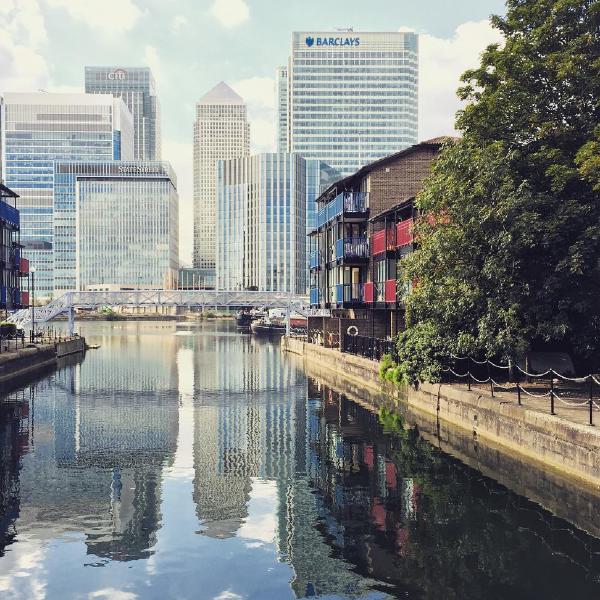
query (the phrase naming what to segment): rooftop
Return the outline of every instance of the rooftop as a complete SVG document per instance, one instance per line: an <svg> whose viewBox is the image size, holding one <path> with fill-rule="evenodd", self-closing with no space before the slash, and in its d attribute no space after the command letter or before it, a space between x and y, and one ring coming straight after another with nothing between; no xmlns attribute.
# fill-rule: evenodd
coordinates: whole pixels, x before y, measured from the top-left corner
<svg viewBox="0 0 600 600"><path fill-rule="evenodd" d="M198 104L232 104L243 105L244 101L233 89L224 82L221 81L201 98L198 102Z"/></svg>

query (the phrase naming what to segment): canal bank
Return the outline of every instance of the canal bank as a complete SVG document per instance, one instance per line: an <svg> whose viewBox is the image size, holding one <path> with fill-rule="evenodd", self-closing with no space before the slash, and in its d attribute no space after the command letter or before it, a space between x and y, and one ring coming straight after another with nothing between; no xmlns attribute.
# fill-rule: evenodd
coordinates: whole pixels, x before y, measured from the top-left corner
<svg viewBox="0 0 600 600"><path fill-rule="evenodd" d="M85 338L77 337L59 341L39 344L18 349L14 351L0 354L0 385L12 383L17 379L34 373L41 370L56 366L59 360L64 357L85 352Z"/></svg>
<svg viewBox="0 0 600 600"><path fill-rule="evenodd" d="M517 456L528 461L541 472L552 471L558 476L576 480L596 493L600 492L600 432L597 428L567 421L559 416L547 414L521 406L515 406L477 391L469 391L455 386L439 384L423 384L417 389L381 381L378 372L378 362L311 344L295 338L283 338L282 343L283 350L303 357L306 362L318 366L322 376L328 371L337 375L349 393L359 398L365 397L370 392L380 393L379 405L399 406L403 404L434 419L434 423L444 423L459 428L481 447L484 443L491 443L508 456Z"/></svg>

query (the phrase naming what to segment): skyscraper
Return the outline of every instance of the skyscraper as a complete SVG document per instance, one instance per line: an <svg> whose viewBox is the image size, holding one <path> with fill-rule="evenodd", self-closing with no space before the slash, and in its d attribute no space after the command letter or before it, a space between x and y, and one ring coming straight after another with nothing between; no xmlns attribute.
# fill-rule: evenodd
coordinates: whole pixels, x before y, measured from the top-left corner
<svg viewBox="0 0 600 600"><path fill-rule="evenodd" d="M288 66L278 68L278 138L279 150L297 153L304 157L321 159L345 175L349 175L363 165L417 143L418 104L418 37L415 33L395 32L366 33L349 30L341 32L293 32L292 47Z"/></svg>
<svg viewBox="0 0 600 600"><path fill-rule="evenodd" d="M262 291L278 291L302 294L306 292L306 162L300 155L268 153L217 162L217 288L234 290L255 289Z"/></svg>
<svg viewBox="0 0 600 600"><path fill-rule="evenodd" d="M230 159L248 156L250 151L250 135L246 106L242 98L223 82L221 82L200 99L196 106L196 118L193 132L194 158L194 237L193 264L195 268L205 270L210 274L215 272L216 186L216 160Z"/></svg>
<svg viewBox="0 0 600 600"><path fill-rule="evenodd" d="M75 224L74 206L54 200L54 160L79 160L94 161L128 159L133 158L133 126L131 114L123 102L110 95L40 93L5 93L0 105L0 119L2 176L7 184L20 195L19 205L21 217L21 242L24 246L23 254L36 269L36 297L50 297L54 291L66 288L64 278L70 276L62 272L63 264L54 260L54 249L75 251L75 239L73 235Z"/></svg>
<svg viewBox="0 0 600 600"><path fill-rule="evenodd" d="M112 286L132 289L139 288L169 288L175 283L178 266L178 199L176 178L169 163L153 161L110 161L104 162L67 161L55 163L55 197L57 202L70 207L76 224L70 232L70 238L75 240L74 248L64 246L55 249L55 263L60 266L61 280L68 289L86 290ZM57 266L55 277L59 274Z"/></svg>
<svg viewBox="0 0 600 600"><path fill-rule="evenodd" d="M85 67L85 93L102 94L111 94L115 97L122 98L132 114L134 127L134 158L138 160L161 160L161 138L160 105L156 92L155 82L151 69L147 67L137 68L122 68L114 67Z"/></svg>

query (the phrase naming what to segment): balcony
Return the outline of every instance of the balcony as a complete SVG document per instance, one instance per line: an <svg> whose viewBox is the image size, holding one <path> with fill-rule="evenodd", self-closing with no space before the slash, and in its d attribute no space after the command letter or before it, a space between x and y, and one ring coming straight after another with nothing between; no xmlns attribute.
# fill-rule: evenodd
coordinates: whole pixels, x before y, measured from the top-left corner
<svg viewBox="0 0 600 600"><path fill-rule="evenodd" d="M320 290L317 288L310 288L310 305L313 306L319 306L320 304Z"/></svg>
<svg viewBox="0 0 600 600"><path fill-rule="evenodd" d="M382 230L377 232L372 235L372 247L374 256L389 251L393 251L396 249L395 238L395 233L393 228L389 228L386 230Z"/></svg>
<svg viewBox="0 0 600 600"><path fill-rule="evenodd" d="M342 214L346 214L350 216L362 214L367 211L367 193L363 192L351 193L353 192L345 192L340 194L317 212L317 228L320 228L330 221Z"/></svg>
<svg viewBox="0 0 600 600"><path fill-rule="evenodd" d="M22 258L20 258L19 271L21 276L27 276L29 273L29 263L28 259Z"/></svg>
<svg viewBox="0 0 600 600"><path fill-rule="evenodd" d="M20 295L21 297L20 299L22 308L26 308L29 307L29 292L25 291L21 291Z"/></svg>
<svg viewBox="0 0 600 600"><path fill-rule="evenodd" d="M317 251L315 251L310 253L310 269L318 269L320 266L320 253Z"/></svg>
<svg viewBox="0 0 600 600"><path fill-rule="evenodd" d="M374 301L374 283L372 282L368 282L364 284L363 288L364 302L367 303L372 304Z"/></svg>
<svg viewBox="0 0 600 600"><path fill-rule="evenodd" d="M385 303L391 303L395 304L397 301L397 279L392 279L390 280L386 280L384 286Z"/></svg>
<svg viewBox="0 0 600 600"><path fill-rule="evenodd" d="M352 237L350 238L337 239L335 247L336 260L348 260L369 259L369 249L367 237Z"/></svg>
<svg viewBox="0 0 600 600"><path fill-rule="evenodd" d="M4 202L0 200L0 218L8 222L14 226L18 228L20 224L19 211L15 208Z"/></svg>
<svg viewBox="0 0 600 600"><path fill-rule="evenodd" d="M396 224L396 246L399 247L412 244L414 240L413 231L413 219L411 218Z"/></svg>
<svg viewBox="0 0 600 600"><path fill-rule="evenodd" d="M364 284L338 284L336 287L336 305L353 304L362 304L364 296L363 293Z"/></svg>

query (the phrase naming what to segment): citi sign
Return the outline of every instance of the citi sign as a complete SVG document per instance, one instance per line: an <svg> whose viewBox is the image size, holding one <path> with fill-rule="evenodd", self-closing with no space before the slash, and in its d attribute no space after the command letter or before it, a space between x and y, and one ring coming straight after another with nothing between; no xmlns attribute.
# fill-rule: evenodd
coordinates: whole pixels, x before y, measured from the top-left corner
<svg viewBox="0 0 600 600"><path fill-rule="evenodd" d="M308 47L317 46L353 46L355 47L360 45L360 38L356 37L315 37L309 36L305 38L305 42Z"/></svg>
<svg viewBox="0 0 600 600"><path fill-rule="evenodd" d="M106 77L110 80L125 80L126 76L126 71L122 69L116 69L115 71L109 72Z"/></svg>

